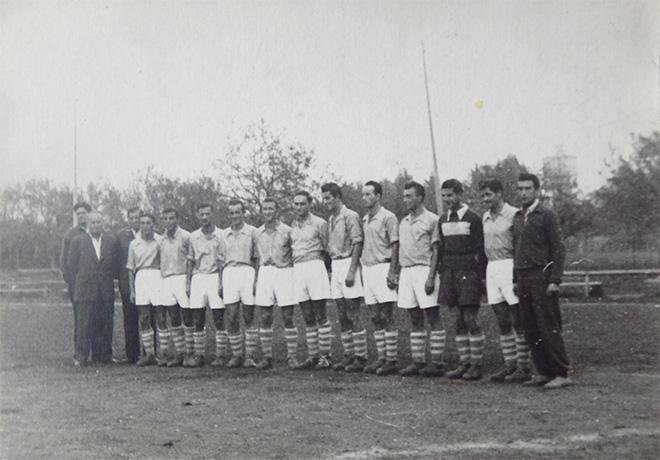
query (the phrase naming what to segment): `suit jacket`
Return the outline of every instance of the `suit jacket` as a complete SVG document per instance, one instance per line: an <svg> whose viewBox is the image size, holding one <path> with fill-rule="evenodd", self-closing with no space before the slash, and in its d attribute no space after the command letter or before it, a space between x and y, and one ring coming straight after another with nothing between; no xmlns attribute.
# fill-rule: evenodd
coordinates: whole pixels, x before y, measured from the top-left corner
<svg viewBox="0 0 660 460"><path fill-rule="evenodd" d="M113 279L115 275L117 266L117 239L112 234L103 232L101 238L100 259L96 255L91 236L87 233L77 236L72 240L69 253L68 264L75 279L74 296L74 302L81 302L95 303L99 292L104 301L112 301L114 297L114 286Z"/></svg>
<svg viewBox="0 0 660 460"><path fill-rule="evenodd" d="M60 268L63 278L71 289L76 277L72 273L68 263L71 241L77 236L87 232L79 226L74 226L66 232L63 238L60 257Z"/></svg>
<svg viewBox="0 0 660 460"><path fill-rule="evenodd" d="M131 228L125 228L118 233L117 237L118 243L116 247L117 255L118 277L120 293L127 295L130 291L128 276L128 270L126 269L126 265L128 254L128 250L130 243L135 237Z"/></svg>

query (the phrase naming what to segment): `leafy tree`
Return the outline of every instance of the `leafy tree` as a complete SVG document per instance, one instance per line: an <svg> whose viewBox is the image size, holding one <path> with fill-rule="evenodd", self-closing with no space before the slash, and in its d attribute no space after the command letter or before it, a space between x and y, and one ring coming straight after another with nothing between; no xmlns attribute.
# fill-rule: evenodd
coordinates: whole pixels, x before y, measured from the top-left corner
<svg viewBox="0 0 660 460"><path fill-rule="evenodd" d="M510 155L492 165L478 165L471 171L469 180L466 185L465 198L469 205L478 213L482 213L486 210L481 201L479 186L480 182L484 180L496 178L502 182L503 186L503 196L506 201L513 205L518 205L518 200L516 188L519 174L524 172L528 172L528 168L524 164L520 163L516 156Z"/></svg>

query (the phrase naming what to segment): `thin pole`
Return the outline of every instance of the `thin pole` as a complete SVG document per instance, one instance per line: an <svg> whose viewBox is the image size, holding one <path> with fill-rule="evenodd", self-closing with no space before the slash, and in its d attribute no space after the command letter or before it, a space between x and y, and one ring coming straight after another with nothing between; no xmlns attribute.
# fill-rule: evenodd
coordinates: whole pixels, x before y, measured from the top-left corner
<svg viewBox="0 0 660 460"><path fill-rule="evenodd" d="M77 99L74 103L74 128L73 151L73 179L72 202L73 200L72 206L74 206L77 201ZM73 211L73 224L76 225L76 218L75 211Z"/></svg>
<svg viewBox="0 0 660 460"><path fill-rule="evenodd" d="M440 215L443 211L442 200L440 194L439 171L435 145L434 133L432 121L432 117L430 100L428 83L427 70L425 56L425 49L422 41L422 50L423 64L426 98L429 123L431 146L432 150L433 168L433 182L437 212Z"/></svg>

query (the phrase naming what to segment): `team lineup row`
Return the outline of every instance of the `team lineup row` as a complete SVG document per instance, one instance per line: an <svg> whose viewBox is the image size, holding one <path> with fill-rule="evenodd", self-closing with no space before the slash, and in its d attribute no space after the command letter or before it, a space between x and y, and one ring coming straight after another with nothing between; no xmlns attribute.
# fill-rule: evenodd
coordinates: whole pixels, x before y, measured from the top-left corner
<svg viewBox="0 0 660 460"><path fill-rule="evenodd" d="M284 321L288 366L293 369L328 369L367 373L436 376L468 380L482 379L483 332L477 319L483 283L499 324L503 366L490 380L558 388L570 384L568 360L561 334L561 318L557 296L563 268L564 250L556 215L539 201L540 183L535 175L521 174L517 185L523 209L515 208L502 200L503 185L495 178L478 185L487 211L479 217L462 201L463 185L453 178L444 182L440 191L446 211L439 216L424 208L425 187L415 181L404 184L403 201L407 214L399 223L395 215L381 205L382 187L373 180L363 185L362 196L367 213L362 217L343 204L340 186L330 182L321 187L323 205L329 215L328 221L309 212L313 199L307 191L298 191L292 199L295 217L290 226L279 220L277 201L267 198L261 203L264 223L257 229L244 221L244 205L235 199L228 203L230 226L222 230L214 225L212 203L197 204L198 229L190 233L178 226L178 210L169 207L161 211L162 236L154 232L155 216L135 209L128 210L129 227L116 237L102 231L102 217L84 204L76 205L79 226L66 236L62 252L62 271L72 294L75 325L75 365L85 365L91 352L93 361L111 358L112 308L107 304L113 276L118 276L124 305L124 323L128 359L140 365L199 367L210 361L211 366L272 368L273 306L280 307ZM393 321L394 307L407 310L412 326L410 333L411 364L402 368L397 365L399 333ZM457 368L445 370L446 334L439 307L456 308L455 343L460 358ZM343 360L331 362L333 330L326 314L326 300L333 299L337 306ZM377 356L369 362L367 350L367 332L358 314L363 299L369 310ZM215 328L215 354L206 360L206 307L210 307ZM294 307L299 305L306 328L299 332L293 321ZM298 360L299 334L307 344L307 358ZM129 343L129 337L139 334L142 351ZM255 362L256 351L260 346L263 358ZM98 282L106 273L111 285ZM530 372L532 360L537 374Z"/></svg>

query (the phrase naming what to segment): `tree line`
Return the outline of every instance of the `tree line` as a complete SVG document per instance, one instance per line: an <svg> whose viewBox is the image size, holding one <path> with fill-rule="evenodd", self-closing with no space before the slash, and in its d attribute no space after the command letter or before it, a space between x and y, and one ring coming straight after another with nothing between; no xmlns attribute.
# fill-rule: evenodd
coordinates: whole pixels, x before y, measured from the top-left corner
<svg viewBox="0 0 660 460"><path fill-rule="evenodd" d="M194 207L200 202L214 203L218 226L228 226L227 202L236 197L245 203L249 222L260 226L260 205L267 195L280 201L284 222L293 218L290 206L293 193L299 189L312 190L318 197L321 183L331 179L341 185L346 205L362 214L361 183L349 183L329 174L316 172L314 152L299 144L285 140L282 134L274 133L263 121L247 129L242 139L230 144L225 153L214 164L209 174L190 179L168 177L150 168L123 190L110 183L90 183L77 193L105 215L107 230L115 231L125 226L125 210L134 206L157 212L171 206L179 209L181 226L189 230L198 227ZM614 155L607 164L607 180L600 188L586 196L581 195L572 172L546 165L539 173L546 196L558 214L565 238L574 245L582 241L599 241L600 250L625 248L633 251L646 248L658 253L660 246L660 131L647 136L633 135L631 155ZM35 179L4 187L0 193L0 269L57 267L62 235L73 225L72 210L73 191L69 186L44 179ZM466 186L465 200L478 212L484 212L477 185L485 178L496 177L503 181L505 199L515 205L517 201L515 187L519 172L529 172L529 168L512 155L495 163L475 166L467 178L461 178ZM379 180L383 186L383 204L400 218L405 214L402 198L403 184L413 178L404 169L394 178L364 178ZM427 186L426 206L432 211L436 209L431 177L415 179ZM315 202L315 212L327 218L319 202Z"/></svg>

